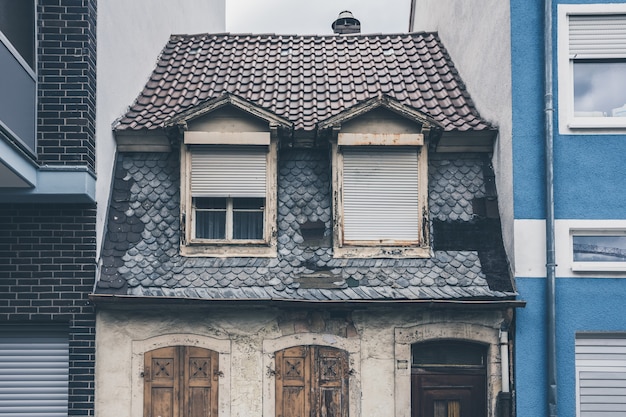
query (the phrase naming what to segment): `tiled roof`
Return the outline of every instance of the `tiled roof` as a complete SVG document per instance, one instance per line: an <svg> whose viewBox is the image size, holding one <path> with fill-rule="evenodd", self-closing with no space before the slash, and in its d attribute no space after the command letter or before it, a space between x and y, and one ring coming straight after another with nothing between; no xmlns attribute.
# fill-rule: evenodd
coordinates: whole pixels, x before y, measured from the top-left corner
<svg viewBox="0 0 626 417"><path fill-rule="evenodd" d="M317 124L357 104L382 95L389 96L424 113L438 122L445 131L491 130L491 125L478 114L451 60L436 33L385 34L320 36L225 34L173 35L166 45L148 82L129 110L113 125L117 131L161 129L175 116L205 102L228 94L240 97L290 121L296 130L313 131Z"/></svg>
<svg viewBox="0 0 626 417"><path fill-rule="evenodd" d="M303 225L312 222L324 225L324 236L330 236L332 227L331 172L327 151L309 150L281 150L278 171L278 256L274 258L236 258L184 257L179 254L180 225L179 220L179 157L177 153L119 153L117 162L106 237L102 253L102 268L95 294L115 294L150 297L161 296L178 298L280 300L293 301L506 299L514 297L506 269L497 271L499 279L509 284L495 286L477 247L434 251L434 256L428 259L339 259L333 257L330 239L308 241L304 236ZM452 224L459 222L466 223L475 219L470 200L486 196L481 159L456 154L450 159L432 158L429 169L429 206L434 219Z"/></svg>

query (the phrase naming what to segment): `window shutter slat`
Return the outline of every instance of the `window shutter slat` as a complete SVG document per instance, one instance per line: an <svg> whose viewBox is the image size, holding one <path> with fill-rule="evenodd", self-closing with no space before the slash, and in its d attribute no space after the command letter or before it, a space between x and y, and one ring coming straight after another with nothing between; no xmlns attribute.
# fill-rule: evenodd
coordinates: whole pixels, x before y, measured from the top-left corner
<svg viewBox="0 0 626 417"><path fill-rule="evenodd" d="M614 15L569 15L569 51L571 59L626 58L626 15Z"/></svg>
<svg viewBox="0 0 626 417"><path fill-rule="evenodd" d="M267 148L259 146L255 147L242 146L238 147L223 148L219 147L193 149L191 156L191 194L195 197L265 197L266 185L266 170Z"/></svg>
<svg viewBox="0 0 626 417"><path fill-rule="evenodd" d="M576 338L575 354L579 388L579 405L582 416L613 415L609 412L618 413L626 412L626 399L623 394L626 382L626 339L610 338Z"/></svg>
<svg viewBox="0 0 626 417"><path fill-rule="evenodd" d="M362 149L344 148L343 153L344 162L343 185L344 223L344 240L350 241L393 240L418 240L419 205L418 200L418 152L416 148L386 149Z"/></svg>
<svg viewBox="0 0 626 417"><path fill-rule="evenodd" d="M19 328L12 326L0 327L0 415L29 416L67 416L68 408L69 346L67 330L63 329L54 330L47 326L26 326Z"/></svg>

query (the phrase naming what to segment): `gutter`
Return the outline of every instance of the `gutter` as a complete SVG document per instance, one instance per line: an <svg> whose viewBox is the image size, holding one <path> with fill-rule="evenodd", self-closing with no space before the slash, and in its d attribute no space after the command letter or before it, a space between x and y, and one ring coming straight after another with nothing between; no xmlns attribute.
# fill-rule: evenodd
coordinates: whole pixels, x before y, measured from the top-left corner
<svg viewBox="0 0 626 417"><path fill-rule="evenodd" d="M555 255L555 238L554 191L554 156L553 152L554 132L553 122L554 118L553 97L553 44L552 23L553 11L552 0L544 0L544 42L545 46L544 53L545 77L545 108L544 113L545 121L545 142L546 230L546 298L547 356L548 378L547 383L548 407L549 417L557 417L557 387L556 364L556 326Z"/></svg>
<svg viewBox="0 0 626 417"><path fill-rule="evenodd" d="M161 305L165 302L173 305L178 304L209 304L220 307L227 306L255 305L292 306L329 306L345 308L352 306L394 305L403 304L424 306L428 308L449 308L454 307L465 308L470 307L499 309L512 307L517 308L522 308L526 305L525 301L516 299L496 300L410 300L403 299L399 300L388 299L378 300L305 300L271 299L230 299L224 298L218 299L184 298L161 296L144 296L109 294L92 294L88 297L94 304L119 305L127 305L135 308L138 304L147 305Z"/></svg>

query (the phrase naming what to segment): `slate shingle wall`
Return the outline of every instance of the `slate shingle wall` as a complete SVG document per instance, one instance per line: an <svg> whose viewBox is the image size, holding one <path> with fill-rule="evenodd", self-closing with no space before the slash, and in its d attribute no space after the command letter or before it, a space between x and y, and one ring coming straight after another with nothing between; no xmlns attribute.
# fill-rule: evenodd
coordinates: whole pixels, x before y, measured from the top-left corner
<svg viewBox="0 0 626 417"><path fill-rule="evenodd" d="M1 204L0 209L0 323L54 323L67 324L69 328L70 352L69 415L93 415L94 381L95 315L93 307L89 302L87 296L92 290L95 277L95 257L96 245L95 238L96 210L95 205L39 205Z"/></svg>
<svg viewBox="0 0 626 417"><path fill-rule="evenodd" d="M278 256L274 258L241 258L183 257L179 255L179 158L177 152L166 154L119 153L113 193L109 214L108 229L102 253L102 268L97 293L105 293L199 298L316 299L447 298L495 295L485 279L478 254L473 248L461 247L436 252L431 259L335 259L332 254L332 215L330 158L328 151L306 150L281 150L278 169ZM482 159L476 157L456 155L452 159L432 158L429 170L429 204L434 220L467 223L474 219L472 199L485 196ZM313 238L305 234L307 225L313 226Z"/></svg>
<svg viewBox="0 0 626 417"><path fill-rule="evenodd" d="M95 170L96 54L96 0L39 0L37 7L38 42L37 47L38 103L37 126L37 153L41 163L60 165L83 165Z"/></svg>

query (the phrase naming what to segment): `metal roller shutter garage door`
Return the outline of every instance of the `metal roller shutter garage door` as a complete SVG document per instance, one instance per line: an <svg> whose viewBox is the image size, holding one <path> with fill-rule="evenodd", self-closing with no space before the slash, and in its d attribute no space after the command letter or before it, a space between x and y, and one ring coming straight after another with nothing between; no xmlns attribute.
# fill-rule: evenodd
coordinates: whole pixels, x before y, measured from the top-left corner
<svg viewBox="0 0 626 417"><path fill-rule="evenodd" d="M50 417L67 416L68 408L69 341L67 329L51 326L11 325L0 325L0 416L38 417L45 416Z"/></svg>

